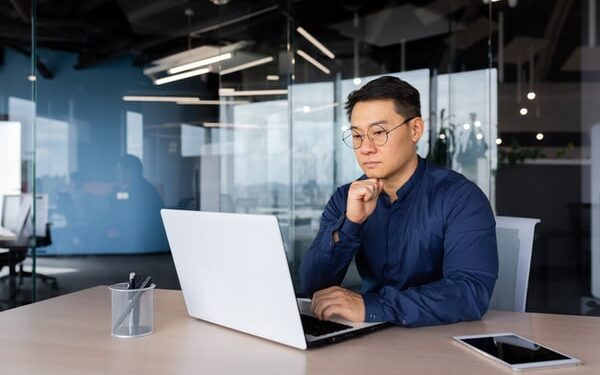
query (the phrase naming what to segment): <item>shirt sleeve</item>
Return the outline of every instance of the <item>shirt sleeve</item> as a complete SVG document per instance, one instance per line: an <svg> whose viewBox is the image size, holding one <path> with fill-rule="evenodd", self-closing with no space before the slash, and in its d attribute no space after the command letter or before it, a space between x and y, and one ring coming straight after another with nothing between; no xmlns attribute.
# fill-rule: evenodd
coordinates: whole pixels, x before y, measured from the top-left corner
<svg viewBox="0 0 600 375"><path fill-rule="evenodd" d="M487 310L498 273L498 262L494 216L487 198L475 184L468 182L458 188L445 199L443 212L445 217L444 228L444 244L443 275L440 280L403 290L389 286L385 286L375 293L364 294L366 321L387 321L406 326L420 326L450 323L459 321L480 319Z"/></svg>
<svg viewBox="0 0 600 375"><path fill-rule="evenodd" d="M299 269L301 292L307 296L311 296L314 292L331 286L340 285L354 256L360 247L360 236L362 225L352 222L345 218L345 212L347 192L347 188L340 187L329 201L322 215L318 234L302 259ZM334 232L338 232L338 241L334 242Z"/></svg>

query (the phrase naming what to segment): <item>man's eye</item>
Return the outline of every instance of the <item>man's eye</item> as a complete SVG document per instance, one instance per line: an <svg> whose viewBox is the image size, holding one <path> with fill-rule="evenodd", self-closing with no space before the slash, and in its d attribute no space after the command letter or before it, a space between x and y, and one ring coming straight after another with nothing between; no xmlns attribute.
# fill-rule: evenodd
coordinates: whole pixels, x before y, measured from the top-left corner
<svg viewBox="0 0 600 375"><path fill-rule="evenodd" d="M382 130L378 130L380 131L375 131L371 133L375 136L380 136L384 134L386 132Z"/></svg>
<svg viewBox="0 0 600 375"><path fill-rule="evenodd" d="M361 135L355 134L353 134L352 137L353 139L357 139L361 138Z"/></svg>

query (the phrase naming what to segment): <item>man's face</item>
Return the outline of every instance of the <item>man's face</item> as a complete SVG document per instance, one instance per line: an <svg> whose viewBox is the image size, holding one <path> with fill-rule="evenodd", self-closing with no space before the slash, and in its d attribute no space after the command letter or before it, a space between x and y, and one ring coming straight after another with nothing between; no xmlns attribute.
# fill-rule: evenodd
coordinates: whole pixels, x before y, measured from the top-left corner
<svg viewBox="0 0 600 375"><path fill-rule="evenodd" d="M387 143L381 146L376 146L367 136L363 139L361 147L355 149L355 154L360 167L368 178L376 178L392 180L401 175L409 163L416 159L416 145L422 134L424 124L420 118L415 118L389 133ZM351 126L363 136L373 125L379 125L388 131L408 120L396 112L393 99L383 99L359 102L355 104L351 114Z"/></svg>

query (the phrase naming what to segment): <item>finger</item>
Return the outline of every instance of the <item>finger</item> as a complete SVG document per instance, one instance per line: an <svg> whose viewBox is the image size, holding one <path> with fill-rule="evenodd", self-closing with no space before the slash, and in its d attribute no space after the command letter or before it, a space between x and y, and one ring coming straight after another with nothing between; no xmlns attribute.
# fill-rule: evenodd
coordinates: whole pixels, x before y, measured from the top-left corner
<svg viewBox="0 0 600 375"><path fill-rule="evenodd" d="M360 181L353 184L350 189L350 198L355 200L366 201L376 198L379 194L381 190L376 182L368 180L370 181Z"/></svg>
<svg viewBox="0 0 600 375"><path fill-rule="evenodd" d="M349 191L349 198L351 199L358 200L362 200L363 195L365 190L363 186L361 185L355 185L351 187Z"/></svg>
<svg viewBox="0 0 600 375"><path fill-rule="evenodd" d="M323 311L325 311L328 307L332 305L336 305L341 303L339 299L340 298L324 298L326 299L321 299L316 303L315 308L312 313L318 318L323 320Z"/></svg>
<svg viewBox="0 0 600 375"><path fill-rule="evenodd" d="M313 293L313 299L318 298L323 295L326 294L330 293L332 291L342 289L341 287L337 286L333 286L331 287L325 288L317 291Z"/></svg>
<svg viewBox="0 0 600 375"><path fill-rule="evenodd" d="M366 192L367 193L363 194L363 201L366 202L370 201L375 200L378 198L379 192L377 188L378 187L370 186L366 188Z"/></svg>
<svg viewBox="0 0 600 375"><path fill-rule="evenodd" d="M320 290L314 293L312 301L311 306L315 306L319 301L323 299L336 297L337 296L342 294L343 288L335 286L336 287L332 287Z"/></svg>
<svg viewBox="0 0 600 375"><path fill-rule="evenodd" d="M332 318L333 317L341 317L345 319L350 320L347 316L347 309L344 305L340 304L331 304L326 307L323 311L321 315L322 316L321 320L328 320Z"/></svg>
<svg viewBox="0 0 600 375"><path fill-rule="evenodd" d="M370 179L369 182L369 186L372 186L377 195L383 191L383 181L380 179Z"/></svg>
<svg viewBox="0 0 600 375"><path fill-rule="evenodd" d="M377 184L376 179L370 179L366 180L362 180L356 181L351 184L351 187L371 186L374 186L374 188Z"/></svg>
<svg viewBox="0 0 600 375"><path fill-rule="evenodd" d="M377 186L373 184L364 184L357 189L357 192L364 197L368 197L370 199L377 195Z"/></svg>
<svg viewBox="0 0 600 375"><path fill-rule="evenodd" d="M333 287L326 290L323 290L321 294L320 292L319 298L321 299L326 298L330 298L339 297L343 296L346 290L344 288L338 287Z"/></svg>
<svg viewBox="0 0 600 375"><path fill-rule="evenodd" d="M328 298L329 294L337 290L343 289L337 286L332 286L334 287L330 287L314 292L312 297L311 304L311 311L314 311L315 309L316 304L321 300L325 298Z"/></svg>
<svg viewBox="0 0 600 375"><path fill-rule="evenodd" d="M370 186L376 189L377 189L378 183L378 179L368 179L370 180L366 180L358 181L361 183L357 185L359 186Z"/></svg>
<svg viewBox="0 0 600 375"><path fill-rule="evenodd" d="M341 301L345 296L345 289L335 286L337 287L332 287L319 291L317 296L315 292L315 295L311 303L311 311L315 312L321 312L324 307L329 303L333 301Z"/></svg>

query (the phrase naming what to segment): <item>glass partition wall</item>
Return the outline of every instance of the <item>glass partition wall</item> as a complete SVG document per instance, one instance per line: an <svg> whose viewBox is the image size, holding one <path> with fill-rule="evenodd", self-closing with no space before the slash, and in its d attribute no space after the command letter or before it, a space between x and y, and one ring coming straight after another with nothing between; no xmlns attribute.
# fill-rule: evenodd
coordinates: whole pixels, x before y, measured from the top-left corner
<svg viewBox="0 0 600 375"><path fill-rule="evenodd" d="M595 57L584 52L569 65L563 43L582 40L582 28L596 24L579 5L529 0L432 0L379 2L306 0L127 2L112 0L74 5L56 1L42 2L31 18L38 21L34 39L40 48L25 49L22 35L6 35L1 41L0 91L3 134L1 152L15 155L2 157L2 194L34 192L41 197L52 240L37 248L38 257L25 261L25 268L37 265L38 281L31 289L41 299L91 286L123 281L131 271L152 275L159 288L179 288L159 212L163 208L277 215L295 283L297 266L318 230L321 212L335 188L361 176L353 151L342 144L341 133L350 125L343 106L348 94L375 77L393 74L419 89L426 131L418 146L418 154L433 163L455 169L479 185L500 215L542 217L539 245L547 249L535 252L530 310L588 313L548 294L556 282L567 291L576 278L560 281L549 262L558 252L569 253L572 240L585 249L593 199L589 192L594 175L584 160L590 160L589 137L576 126L594 122L593 97L597 73L591 68L582 72L553 74L561 63L576 69ZM559 180L581 182L579 192L591 199L572 198L573 211L533 204L548 175L535 177L529 169L555 165L539 157L551 151L561 158L582 160L582 171L568 175L572 161L558 163L567 175L544 172ZM1 5L4 23L30 28L16 2ZM589 284L589 255L582 249L580 285ZM568 126L558 124L558 107L577 116ZM584 221L561 234L570 213ZM550 28L562 15L565 28L561 38ZM360 282L352 269L345 285L356 288ZM594 300L584 287L576 292L586 304ZM35 61L35 81L27 81L31 61ZM578 102L558 93L567 92L578 94ZM21 142L9 140L4 134L19 134ZM522 22L534 12L539 22ZM537 101L526 96L534 86ZM572 25L586 18L585 26ZM18 292L28 291L26 281Z"/></svg>
<svg viewBox="0 0 600 375"><path fill-rule="evenodd" d="M445 3L403 2L380 4L304 1L267 1L251 2L167 2L154 6L144 2L88 2L77 7L41 4L39 11L37 73L38 98L35 135L36 145L35 189L45 197L52 241L39 248L38 272L47 281L36 286L41 299L91 286L122 281L130 271L152 275L160 287L179 287L158 211L162 208L269 214L277 215L294 280L299 261L317 232L321 212L335 187L361 176L352 151L343 145L340 134L349 124L343 105L348 94L373 78L386 74L397 76L413 84L421 92L423 116L428 128L417 150L422 157L459 170L478 183L492 200L495 147L495 69L491 70L487 59L489 34L480 24L487 24L487 7L477 2L463 2L447 7ZM13 88L6 86L5 105L21 115L35 108L30 96L11 97ZM466 22L476 21L481 32L467 43L463 40ZM18 76L16 69L7 63L1 77L5 80ZM23 57L7 46L6 62ZM18 13L14 9L6 17L17 23Z"/></svg>
<svg viewBox="0 0 600 375"><path fill-rule="evenodd" d="M594 137L596 126L600 121L598 105L600 74L600 56L597 45L599 11L596 0L543 2L518 0L493 4L492 22L498 28L493 37L495 62L498 71L499 147L496 192L496 213L503 215L534 217L541 219L534 251L528 300L528 310L535 311L600 315L598 238L599 223L594 213L598 204L597 166L599 161Z"/></svg>
<svg viewBox="0 0 600 375"><path fill-rule="evenodd" d="M40 76L36 47L36 2L32 0L29 4L20 4L18 11L12 10L19 18L18 25L6 23L4 27L14 32L18 31L18 35L10 35L11 31L6 31L0 46L0 236L0 310L10 308L36 300L36 243L43 246L47 242L46 229L46 210L47 198L38 192L36 183L37 157L36 133L39 121L36 115L37 81ZM0 13L4 14L9 4L2 4Z"/></svg>

